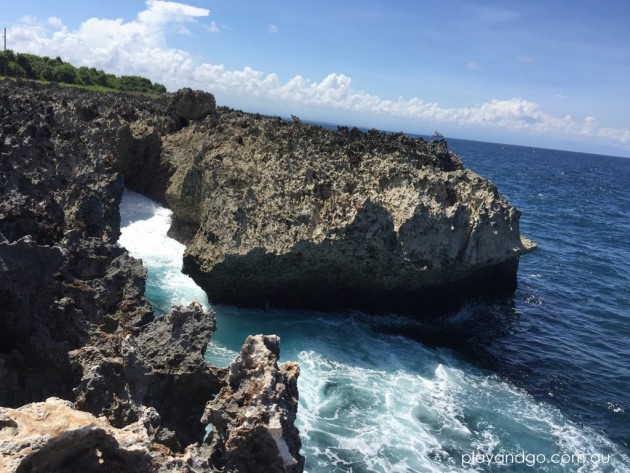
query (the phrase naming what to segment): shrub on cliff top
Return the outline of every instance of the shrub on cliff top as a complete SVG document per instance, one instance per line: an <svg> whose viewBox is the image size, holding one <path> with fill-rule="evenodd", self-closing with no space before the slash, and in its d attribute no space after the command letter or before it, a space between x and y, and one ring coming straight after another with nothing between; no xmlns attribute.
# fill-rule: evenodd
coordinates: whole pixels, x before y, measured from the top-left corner
<svg viewBox="0 0 630 473"><path fill-rule="evenodd" d="M62 83L83 86L100 86L126 92L133 92L153 94L161 94L166 93L166 88L162 84L152 83L149 79L139 76L123 76L119 77L94 68L82 67L77 68L58 57L54 59L45 56L43 57L31 54L18 53L9 50L0 52L0 75L11 77Z"/></svg>

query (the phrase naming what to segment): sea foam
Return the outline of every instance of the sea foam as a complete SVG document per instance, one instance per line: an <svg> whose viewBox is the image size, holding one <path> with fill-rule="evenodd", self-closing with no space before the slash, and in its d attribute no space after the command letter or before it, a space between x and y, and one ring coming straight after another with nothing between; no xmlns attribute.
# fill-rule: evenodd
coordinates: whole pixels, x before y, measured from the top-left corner
<svg viewBox="0 0 630 473"><path fill-rule="evenodd" d="M625 471L630 459L617 445L590 429L576 425L557 409L533 399L529 394L493 373L484 371L462 360L450 350L428 347L403 337L383 334L374 329L391 323L399 328L405 325L405 319L370 316L358 313L329 314L305 311L255 310L216 306L217 328L206 354L207 360L225 367L236 357L247 335L255 333L275 333L281 335L281 360L298 360L301 371L299 382L300 404L296 423L301 433L308 473L339 472L373 472L534 471L529 465L515 464L508 467L463 464L461 460L472 453L488 455L525 452L550 457L555 453L611 455L608 464L537 465L537 471L575 471L592 472ZM166 236L170 221L170 212L138 194L126 190L121 208L122 230L121 244L148 267L148 299L162 312L172 305L197 300L209 307L205 293L180 271L184 246Z"/></svg>

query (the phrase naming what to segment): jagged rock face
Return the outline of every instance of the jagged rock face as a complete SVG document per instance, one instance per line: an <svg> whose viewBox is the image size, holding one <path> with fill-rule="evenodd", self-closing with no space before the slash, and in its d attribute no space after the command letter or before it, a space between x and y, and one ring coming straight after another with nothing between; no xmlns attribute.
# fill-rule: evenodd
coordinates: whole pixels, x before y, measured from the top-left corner
<svg viewBox="0 0 630 473"><path fill-rule="evenodd" d="M122 249L94 238L77 240L75 233L69 232L59 246L38 245L27 236L15 242L0 242L0 305L0 383L4 387L0 392L0 405L14 406L52 396L70 397L76 381L68 354L70 350L88 344L100 344L106 346L113 334L145 323L152 318L152 310L143 298L146 272L139 261L132 258Z"/></svg>
<svg viewBox="0 0 630 473"><path fill-rule="evenodd" d="M205 435L205 427L200 421L206 402L217 394L225 382L226 370L214 367L205 361L203 356L215 326L214 314L204 312L199 304L193 303L186 307L175 307L167 314L139 327L131 333L120 337L109 337L107 347L88 345L68 353L75 369L82 374L79 385L74 389L77 407L83 410L106 415L114 426L120 427L137 420L142 409L152 406L159 415L161 424L158 439L173 451L180 451L189 444L202 441Z"/></svg>
<svg viewBox="0 0 630 473"><path fill-rule="evenodd" d="M73 89L4 80L0 82L0 178L0 229L10 242L29 234L38 243L50 244L60 241L67 230L76 229L85 237L96 237L112 243L118 239L120 218L118 210L123 188L123 173L130 169L133 159L146 161L149 157L137 151L142 141L153 129L162 132L176 129L175 119L167 113L168 105L166 99L161 101L137 97L91 93ZM141 121L146 131L139 131Z"/></svg>
<svg viewBox="0 0 630 473"><path fill-rule="evenodd" d="M291 362L278 366L279 350L279 337L258 335L248 337L238 358L230 365L228 383L215 398L207 404L203 420L213 426L209 441L221 455L212 455L213 465L230 472L246 472L287 473L302 472L305 460L299 453L301 443L298 432L294 425L298 402L297 379L299 375L299 367Z"/></svg>
<svg viewBox="0 0 630 473"><path fill-rule="evenodd" d="M225 371L213 368L202 359L200 349L205 349L207 331L213 330L214 320L209 322L198 306L179 308L146 326L139 337L126 337L122 360L106 360L89 368L79 389L104 391L103 384L109 382L109 390L119 402L125 402L124 395L141 400L134 407L136 416L117 426L107 418L80 411L70 402L54 398L13 409L0 407L0 471L31 472L70 471L119 472L205 472L216 471L239 472L298 473L303 471L304 459L299 453L301 442L294 424L298 401L297 382L299 368L293 362L278 366L279 340L276 336L249 336L239 356ZM199 404L195 395L205 380L192 380L193 377L222 379L223 386L218 395L216 386L206 397L207 405ZM98 379L108 371L102 368L109 363L122 365L115 376L109 373L107 379ZM204 440L205 424L212 424L210 436ZM87 360L88 352L72 355ZM167 337L162 343L156 337ZM185 440L197 440L188 444Z"/></svg>
<svg viewBox="0 0 630 473"><path fill-rule="evenodd" d="M114 471L127 472L147 472L153 462L149 454L150 438L140 422L124 429L113 428L105 418L97 418L90 414L74 410L71 403L55 398L50 398L45 402L26 405L18 409L0 408L0 472L35 473L73 471L108 472Z"/></svg>
<svg viewBox="0 0 630 473"><path fill-rule="evenodd" d="M156 131L175 130L175 119L168 114L168 101L94 93L74 89L5 80L0 82L0 236L0 303L0 383L4 388L0 393L0 403L13 406L54 396L71 398L78 376L68 355L69 351L88 345L102 351L105 357L116 356L122 334L152 320L152 310L144 298L146 272L140 263L114 244L120 232L119 206L123 188L123 174L137 171L134 160L143 162L160 151Z"/></svg>
<svg viewBox="0 0 630 473"><path fill-rule="evenodd" d="M127 128L141 116L148 117L152 107L151 102L135 99L128 100L57 87L47 87L5 80L0 83L0 235L0 303L0 383L4 388L0 393L0 404L15 406L53 396L71 398L78 379L67 352L86 345L96 346L111 356L122 333L152 320L152 309L144 299L145 271L141 264L114 244L120 232L119 204L124 186L119 161L123 141L118 130Z"/></svg>
<svg viewBox="0 0 630 473"><path fill-rule="evenodd" d="M189 241L183 268L205 289L212 301L248 305L276 305L329 308L348 307L377 312L398 311L421 313L461 303L463 299L476 295L515 290L518 257L534 248L519 232L519 212L501 197L493 184L461 166L460 160L446 149L445 142L427 142L402 135L343 128L333 131L293 122L220 109L217 119L194 124L163 138L163 159L174 172L165 197L174 214L172 234Z"/></svg>
<svg viewBox="0 0 630 473"><path fill-rule="evenodd" d="M211 114L216 114L216 102L214 96L209 93L201 91L194 91L189 88L183 88L173 95L172 104L172 108L177 116L186 120L200 120Z"/></svg>
<svg viewBox="0 0 630 473"><path fill-rule="evenodd" d="M138 335L134 337L129 336L124 340L122 349L126 377L138 404L154 407L160 414L164 428L176 432L179 443L184 446L197 442L202 442L206 434L205 427L200 421L207 401L215 396L225 383L226 370L219 369L206 362L203 357L211 336L215 329L214 313L206 314L198 303L193 303L187 307L175 307L166 315L143 327Z"/></svg>
<svg viewBox="0 0 630 473"><path fill-rule="evenodd" d="M115 243L120 231L119 205L124 181L162 200L172 171L161 158L161 137L183 126L182 118L174 115L168 98L161 100L92 93L58 87L0 80L0 406L16 407L35 401L19 409L0 408L0 470L24 472L74 471L167 472L213 472L210 459L223 456L224 445L203 443L206 425L200 421L206 405L228 382L228 370L211 366L202 357L215 326L214 314L204 312L198 304L176 308L157 320L144 297L146 268ZM288 412L285 417L294 419L294 405L278 406ZM250 454L245 448L232 458Z"/></svg>
<svg viewBox="0 0 630 473"><path fill-rule="evenodd" d="M70 402L55 398L49 398L45 402L29 404L18 409L0 408L0 471L20 473L62 473L79 472L102 473L206 473L214 471L206 460L210 454L208 445L190 445L183 453L173 453L156 442L156 432L154 427L156 412L150 408L144 409L138 421L121 428L114 427L103 417L96 417L92 414L77 410Z"/></svg>

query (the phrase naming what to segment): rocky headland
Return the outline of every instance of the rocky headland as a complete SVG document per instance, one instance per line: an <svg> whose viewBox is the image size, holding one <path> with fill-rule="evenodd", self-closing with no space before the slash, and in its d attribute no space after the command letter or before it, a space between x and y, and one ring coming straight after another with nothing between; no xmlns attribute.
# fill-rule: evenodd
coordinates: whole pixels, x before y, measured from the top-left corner
<svg viewBox="0 0 630 473"><path fill-rule="evenodd" d="M491 182L464 168L459 158L448 150L445 141L430 142L404 135L339 127L333 130L302 123L296 116L290 121L219 108L216 113L162 138L161 167L171 171L164 199L175 214L170 233L188 244L184 258L184 269L207 293L212 302L240 305L330 309L358 309L373 313L399 312L427 318L460 307L467 299L514 292L519 258L536 246L519 232L520 212L508 203Z"/></svg>
<svg viewBox="0 0 630 473"><path fill-rule="evenodd" d="M148 185L150 174L155 186L144 191L159 198L160 185L165 186L166 178L153 171L151 160L160 155L161 137L184 127L200 108L215 107L191 95L158 99L94 93L74 89L5 80L0 83L0 469L5 472L144 472L259 471L294 472L303 471L299 434L293 423L297 409L297 366L291 363L278 366L279 344L277 337L259 335L248 339L239 358L225 370L207 364L203 356L215 326L214 313L205 313L200 306L176 307L158 319L144 297L146 269L116 243L120 233L119 207L124 184Z"/></svg>
<svg viewBox="0 0 630 473"><path fill-rule="evenodd" d="M239 356L226 370L209 365L202 356L215 327L214 315L193 304L157 318L143 296L147 270L116 243L120 233L119 207L124 185L165 204L174 211L170 234L187 244L183 267L208 294L211 302L241 305L360 309L371 312L402 312L424 317L459 307L466 299L514 291L519 257L536 247L519 233L519 212L502 198L493 184L465 168L443 141L429 142L404 135L344 128L331 130L303 123L296 117L289 121L217 107L213 95L187 89L158 98L108 94L7 80L0 82L0 456L1 471L232 471L301 472L304 466L296 426L298 365L278 365L279 339L261 335L247 339Z"/></svg>

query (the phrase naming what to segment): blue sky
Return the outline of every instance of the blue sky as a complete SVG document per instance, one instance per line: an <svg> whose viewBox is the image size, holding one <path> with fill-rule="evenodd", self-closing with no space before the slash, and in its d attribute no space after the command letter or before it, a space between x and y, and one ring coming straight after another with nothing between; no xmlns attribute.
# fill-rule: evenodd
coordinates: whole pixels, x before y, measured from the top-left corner
<svg viewBox="0 0 630 473"><path fill-rule="evenodd" d="M0 10L0 26L8 27L8 47L16 51L61 57L75 64L94 66L115 73L144 75L174 90L185 85L214 92L218 103L250 111L385 129L428 134L438 128L445 136L630 156L630 3L625 0L581 0L479 1L449 0L432 1L320 0L316 2L197 0L174 2L155 0L64 1L25 0L6 3Z"/></svg>

